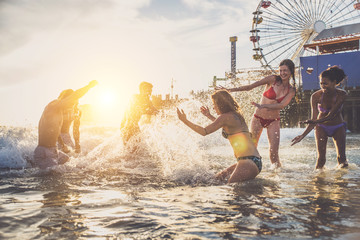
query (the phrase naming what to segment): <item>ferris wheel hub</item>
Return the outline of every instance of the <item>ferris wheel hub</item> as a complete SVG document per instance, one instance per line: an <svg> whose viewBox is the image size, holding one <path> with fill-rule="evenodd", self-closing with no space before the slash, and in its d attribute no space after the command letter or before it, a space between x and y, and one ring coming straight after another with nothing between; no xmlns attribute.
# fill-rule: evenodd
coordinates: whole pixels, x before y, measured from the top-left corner
<svg viewBox="0 0 360 240"><path fill-rule="evenodd" d="M315 32L319 33L325 29L326 29L326 25L324 21L320 20L317 20L314 24L313 29L314 27Z"/></svg>

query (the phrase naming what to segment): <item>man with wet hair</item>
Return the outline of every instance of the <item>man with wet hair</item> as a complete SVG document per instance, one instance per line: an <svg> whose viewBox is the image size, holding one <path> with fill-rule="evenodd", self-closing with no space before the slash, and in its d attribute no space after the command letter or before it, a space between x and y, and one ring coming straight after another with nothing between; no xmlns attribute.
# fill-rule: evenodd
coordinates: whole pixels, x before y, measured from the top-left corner
<svg viewBox="0 0 360 240"><path fill-rule="evenodd" d="M146 82L140 82L139 89L140 93L133 96L131 103L124 116L122 120L120 129L122 130L122 134L124 145L133 137L137 135L141 131L138 124L140 120L142 115L146 114L153 115L158 113L158 111L153 105L150 99L152 92L153 84Z"/></svg>
<svg viewBox="0 0 360 240"><path fill-rule="evenodd" d="M80 98L86 94L89 90L98 84L97 80L93 80L86 86L75 91L69 89L62 92L58 98L50 102L45 108L40 119L38 127L38 145L34 152L34 165L42 169L58 165L59 164L63 164L68 161L69 157L64 153L58 151L56 146L61 130L63 124L64 116L64 112L69 111L69 109L73 109L76 104Z"/></svg>

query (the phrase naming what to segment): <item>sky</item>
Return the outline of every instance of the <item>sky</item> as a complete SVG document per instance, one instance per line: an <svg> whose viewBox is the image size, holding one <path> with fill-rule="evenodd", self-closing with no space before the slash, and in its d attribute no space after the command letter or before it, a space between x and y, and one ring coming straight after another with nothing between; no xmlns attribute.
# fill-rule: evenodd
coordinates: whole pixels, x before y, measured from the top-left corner
<svg viewBox="0 0 360 240"><path fill-rule="evenodd" d="M190 91L206 89L214 76L224 77L226 71L230 71L230 36L237 36L237 68L259 67L260 63L252 59L252 44L249 39L253 13L259 1L237 0L53 0L0 0L0 113L0 125L36 126L44 108L49 102L57 98L62 90L71 88L75 90L84 86L94 78L100 83L80 100L80 104L92 104L103 111L104 119L110 119L114 122L118 121L131 95L138 92L138 84L144 80L154 84L153 94L166 94L170 93L172 79L174 86L174 93L186 98Z"/></svg>

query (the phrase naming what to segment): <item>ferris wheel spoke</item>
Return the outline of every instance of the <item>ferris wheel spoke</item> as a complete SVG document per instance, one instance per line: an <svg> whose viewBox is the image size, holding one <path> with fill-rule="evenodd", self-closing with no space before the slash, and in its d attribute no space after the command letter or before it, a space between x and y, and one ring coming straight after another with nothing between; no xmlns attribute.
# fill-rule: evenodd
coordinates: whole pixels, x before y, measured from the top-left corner
<svg viewBox="0 0 360 240"><path fill-rule="evenodd" d="M322 15L320 16L322 20L326 19L331 13L332 15L332 10L330 9L334 8L334 7L336 3L336 1L325 1L327 4Z"/></svg>
<svg viewBox="0 0 360 240"><path fill-rule="evenodd" d="M274 35L265 36L261 39L263 40L272 41L270 40L274 41L275 40L279 42L280 43L284 41L285 40L294 39L292 38L299 39L301 37L300 34L296 35L292 35L276 34L272 34ZM265 47L265 44L264 45Z"/></svg>
<svg viewBox="0 0 360 240"><path fill-rule="evenodd" d="M297 30L281 31L275 29L275 28L271 28L275 30L267 32L265 32L263 30L263 34L259 36L263 38L268 37L281 36L288 35L296 35L301 36L301 32L303 31ZM259 29L260 31L262 30L260 29ZM271 30L270 28L269 30Z"/></svg>
<svg viewBox="0 0 360 240"><path fill-rule="evenodd" d="M289 0L286 0L286 1L289 5L291 9L294 9L293 12L295 11L294 15L296 15L298 19L299 18L302 23L305 21L306 21L310 18L309 17L303 7L298 4L297 1L293 1L295 2L295 6L294 4L289 2Z"/></svg>
<svg viewBox="0 0 360 240"><path fill-rule="evenodd" d="M304 5L308 12L309 16L309 17L312 21L314 18L313 12L311 6L310 6L308 1L299 1L303 3L304 2L305 2Z"/></svg>
<svg viewBox="0 0 360 240"><path fill-rule="evenodd" d="M277 12L269 10L265 11L267 12L264 11L263 16L263 18L266 18L270 20L272 19L280 22L284 22L284 21L288 22L292 22L294 24L298 25L302 25L303 21L301 22L298 21L298 20L290 18L288 18L285 16L284 16L277 14Z"/></svg>
<svg viewBox="0 0 360 240"><path fill-rule="evenodd" d="M269 43L268 45L272 47L271 51L267 52L266 55L271 54L278 52L278 51L286 46L287 46L287 50L291 49L293 47L297 44L301 42L301 39L292 37L290 37L286 39L283 39L283 41L274 41ZM288 45L291 44L293 45ZM264 52L266 52L265 50Z"/></svg>
<svg viewBox="0 0 360 240"><path fill-rule="evenodd" d="M326 20L327 21L331 21L331 19L336 17L337 16L341 17L344 12L343 13L344 9L345 9L352 5L352 3L349 4L345 6L341 9L340 10L338 5L337 7L338 11L337 10L336 14L333 15L328 17ZM349 12L345 13L348 14L352 14Z"/></svg>
<svg viewBox="0 0 360 240"><path fill-rule="evenodd" d="M277 51L285 46L284 42L288 44L296 42L294 43L296 44L301 41L297 38L289 38L289 40L288 41L284 41L287 39L285 39L282 41L272 42L267 45L270 46L275 47L270 51L266 53L268 54L265 54L265 56L272 53ZM277 45L282 44L279 46ZM264 47L266 47L265 44Z"/></svg>
<svg viewBox="0 0 360 240"><path fill-rule="evenodd" d="M291 22L295 24L296 25L300 26L301 24L301 22L297 21L299 20L292 17L287 14L284 15L289 16L289 18L287 18L283 16L275 15L277 14L273 11L269 10L267 10L266 14L269 14L269 17L266 18L271 19L270 16L276 16L276 19L280 19L277 21L281 22L286 21L290 21L291 18L292 21ZM263 19L265 16L264 14L264 16ZM282 20L284 21L279 21Z"/></svg>
<svg viewBox="0 0 360 240"><path fill-rule="evenodd" d="M300 13L308 13L304 15L306 17L303 17L303 26L307 24L311 24L311 20L312 20L309 14L305 9L305 7L302 3L301 7L298 3L298 1L294 1L296 6L298 7Z"/></svg>
<svg viewBox="0 0 360 240"><path fill-rule="evenodd" d="M301 37L302 30L298 30L284 31L275 30L273 31L263 31L263 34L259 36L263 37L261 38L266 38L280 36L286 36L290 35L296 37Z"/></svg>
<svg viewBox="0 0 360 240"><path fill-rule="evenodd" d="M299 1L301 3L299 5L304 12L307 17L307 19L310 19L311 21L311 14L310 13L304 4L303 1ZM297 2L298 2L298 1L294 1Z"/></svg>
<svg viewBox="0 0 360 240"><path fill-rule="evenodd" d="M322 7L319 12L319 19L323 19L325 14L328 12L329 12L330 7L329 7L332 2L329 0L324 0L324 3L322 4L322 0L321 0L319 4L321 6L323 6Z"/></svg>
<svg viewBox="0 0 360 240"><path fill-rule="evenodd" d="M302 11L301 7L300 9L298 8L293 9L295 10L290 10L292 14L296 15L300 20L300 21L307 17L308 16L304 15L304 11ZM286 1L289 5L290 6L294 7L293 4L292 4L287 0ZM297 7L300 7L298 4ZM288 6L287 9L289 9ZM277 2L279 2L278 0ZM281 2L280 3L281 5Z"/></svg>
<svg viewBox="0 0 360 240"><path fill-rule="evenodd" d="M360 15L356 16L352 16L346 19L339 20L337 20L341 18L340 17L337 19L332 20L335 21L336 21L337 24L340 25L340 23L348 23L352 20L359 19L360 17Z"/></svg>
<svg viewBox="0 0 360 240"><path fill-rule="evenodd" d="M297 44L298 44L296 41L295 43L286 49L282 52L280 53L270 61L269 60L269 64L272 64L270 63L277 59L281 56L286 52L288 51Z"/></svg>
<svg viewBox="0 0 360 240"><path fill-rule="evenodd" d="M344 15L342 15L339 16L333 20L332 19L336 16L341 13L342 14L342 13L344 10L345 9L351 5L353 4L350 4L348 5L337 12L338 13L329 18L325 20L329 22L333 22L336 21L342 17L344 17ZM349 13L346 13L346 15L351 14L351 12L347 12Z"/></svg>
<svg viewBox="0 0 360 240"><path fill-rule="evenodd" d="M300 29L296 29L284 28L281 30L274 25L273 27L269 27L262 29L263 28L259 28L260 32L262 32L262 34L261 35L259 34L261 36L265 35L265 34L269 35L276 34L301 34L302 30Z"/></svg>
<svg viewBox="0 0 360 240"><path fill-rule="evenodd" d="M301 31L304 29L300 26L282 26L284 25L280 22L270 22L273 24L264 25L260 27L258 27L259 30L264 31L268 31L272 30L277 31Z"/></svg>
<svg viewBox="0 0 360 240"><path fill-rule="evenodd" d="M313 6L315 17L318 17L318 10L317 5L318 7L317 0L315 0L315 3L314 1ZM318 1L320 2L321 0Z"/></svg>
<svg viewBox="0 0 360 240"><path fill-rule="evenodd" d="M336 16L342 12L338 10L340 6L341 3L344 3L344 0L341 0L341 2L339 2L337 6L335 5L336 3L335 1L334 4L331 6L333 7L337 10L334 15L331 15L335 12L330 9L332 8L329 8L329 10L327 14L325 15L324 20L326 23L328 20L328 19Z"/></svg>
<svg viewBox="0 0 360 240"><path fill-rule="evenodd" d="M316 1L311 1L308 3L313 17L313 21L317 20L318 15L317 14L317 1L315 0Z"/></svg>
<svg viewBox="0 0 360 240"><path fill-rule="evenodd" d="M284 26L286 26L292 28L294 27L294 24L293 24L286 22L274 20L270 20L267 22L277 25L282 28Z"/></svg>
<svg viewBox="0 0 360 240"><path fill-rule="evenodd" d="M289 12L289 13L284 12L284 11L277 7L278 6L274 4L273 6L273 10L274 9L282 13L289 18L293 19L296 22L300 24L302 18L298 16L295 12L290 10L290 9L283 5ZM275 13L269 9L266 10L272 13ZM286 20L288 19L284 18L282 18ZM274 14L273 14L273 15L277 16Z"/></svg>

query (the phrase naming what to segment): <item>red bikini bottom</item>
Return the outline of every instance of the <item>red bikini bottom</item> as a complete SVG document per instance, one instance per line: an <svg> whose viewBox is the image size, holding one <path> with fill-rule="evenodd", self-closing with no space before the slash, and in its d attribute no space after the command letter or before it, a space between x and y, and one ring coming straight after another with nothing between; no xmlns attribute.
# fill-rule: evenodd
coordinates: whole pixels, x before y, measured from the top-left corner
<svg viewBox="0 0 360 240"><path fill-rule="evenodd" d="M254 117L260 120L260 124L261 124L263 128L267 128L273 121L277 121L281 119L280 118L272 119L265 119L255 114L254 113Z"/></svg>

